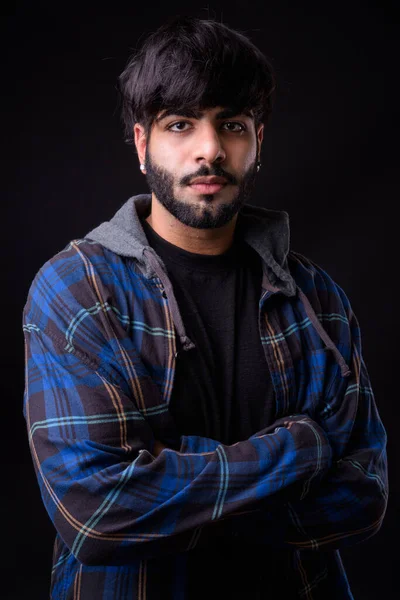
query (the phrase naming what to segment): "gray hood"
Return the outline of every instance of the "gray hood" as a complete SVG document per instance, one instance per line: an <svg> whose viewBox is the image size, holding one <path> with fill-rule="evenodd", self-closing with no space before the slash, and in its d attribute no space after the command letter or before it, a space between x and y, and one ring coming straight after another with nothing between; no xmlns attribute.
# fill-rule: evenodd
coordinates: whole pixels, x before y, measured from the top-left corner
<svg viewBox="0 0 400 600"><path fill-rule="evenodd" d="M263 272L262 287L272 292L281 292L289 297L299 294L304 304L306 312L315 328L327 346L334 354L344 376L349 375L350 371L342 356L320 323L308 299L295 282L288 268L287 258L290 244L289 216L287 212L268 209L245 203L239 211L235 233L255 250L263 260ZM143 274L148 278L159 277L170 301L174 322L184 350L188 350L194 347L193 342L187 337L165 264L149 244L140 221L151 213L151 194L139 194L128 199L110 220L102 223L85 235L86 239L92 240L121 256L135 258Z"/></svg>
<svg viewBox="0 0 400 600"><path fill-rule="evenodd" d="M289 216L287 212L267 209L247 204L240 209L236 227L245 241L257 251L264 261L264 269L273 288L291 296L296 293L296 285L287 268L287 256L289 249ZM84 236L98 242L118 255L136 258L145 276L149 278L159 275L154 269L154 262L148 260L149 252L157 259L164 272L167 272L164 264L149 245L140 220L148 216L151 208L151 194L142 194L132 197L123 204L110 221L104 222ZM271 290L271 286L263 280L263 287Z"/></svg>

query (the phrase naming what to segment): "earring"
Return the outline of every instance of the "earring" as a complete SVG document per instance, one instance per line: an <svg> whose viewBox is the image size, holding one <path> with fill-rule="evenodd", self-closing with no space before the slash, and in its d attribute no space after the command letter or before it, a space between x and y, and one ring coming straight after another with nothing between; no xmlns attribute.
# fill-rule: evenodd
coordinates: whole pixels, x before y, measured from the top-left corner
<svg viewBox="0 0 400 600"><path fill-rule="evenodd" d="M140 164L140 168L143 172L145 169L145 165L144 164Z"/></svg>
<svg viewBox="0 0 400 600"><path fill-rule="evenodd" d="M261 163L259 160L257 163L257 171L258 173L261 167Z"/></svg>

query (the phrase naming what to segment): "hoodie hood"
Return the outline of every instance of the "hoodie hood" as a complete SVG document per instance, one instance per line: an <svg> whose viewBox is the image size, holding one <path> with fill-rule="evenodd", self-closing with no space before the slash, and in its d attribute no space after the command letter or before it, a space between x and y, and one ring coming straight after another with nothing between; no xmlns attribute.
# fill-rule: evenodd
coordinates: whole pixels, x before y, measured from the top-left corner
<svg viewBox="0 0 400 600"><path fill-rule="evenodd" d="M272 291L280 291L289 296L296 295L296 285L287 268L287 256L289 249L289 216L287 212L262 208L247 204L242 207L239 213L236 228L236 235L241 235L244 240L257 251L263 260L267 278L263 278L263 287ZM148 255L152 253L166 274L166 268L162 260L149 245L140 220L148 217L151 210L151 194L142 194L132 197L120 208L110 221L104 222L88 233L85 237L98 242L119 255L134 258L138 261L141 270L146 277L151 278L160 274L154 268L154 261L149 261Z"/></svg>
<svg viewBox="0 0 400 600"><path fill-rule="evenodd" d="M263 269L262 287L272 293L280 292L289 297L299 294L305 307L306 312L311 322L328 348L332 350L344 376L349 375L350 371L342 356L327 333L323 328L306 296L296 284L288 268L287 258L290 246L289 214L285 212L246 204L240 208L234 234L240 237L262 257ZM142 273L148 278L159 277L170 300L173 319L184 350L194 348L193 342L187 337L165 264L149 244L140 220L148 217L151 210L151 194L141 194L129 198L109 221L103 223L86 234L85 238L97 242L118 255L135 259Z"/></svg>

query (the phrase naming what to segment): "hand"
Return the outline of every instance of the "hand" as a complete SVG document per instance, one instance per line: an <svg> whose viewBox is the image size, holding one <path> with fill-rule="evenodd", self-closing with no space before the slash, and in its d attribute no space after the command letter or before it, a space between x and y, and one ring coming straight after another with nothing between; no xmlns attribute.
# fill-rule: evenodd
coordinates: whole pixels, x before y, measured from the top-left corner
<svg viewBox="0 0 400 600"><path fill-rule="evenodd" d="M163 449L167 448L161 441L157 440L155 440L153 450L153 455L156 457L160 454Z"/></svg>

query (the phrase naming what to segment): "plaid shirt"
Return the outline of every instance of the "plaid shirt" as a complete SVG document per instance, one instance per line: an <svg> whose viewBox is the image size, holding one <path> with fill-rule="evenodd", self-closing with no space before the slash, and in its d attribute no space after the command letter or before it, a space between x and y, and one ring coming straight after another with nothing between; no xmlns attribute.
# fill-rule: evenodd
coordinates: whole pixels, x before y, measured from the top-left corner
<svg viewBox="0 0 400 600"><path fill-rule="evenodd" d="M260 334L276 395L275 421L271 426L232 446L198 436L176 436L168 407L179 348L169 294L161 277L147 277L137 260L120 255L87 238L72 241L39 270L31 286L23 315L26 373L24 412L33 462L44 505L56 529L51 590L51 599L185 599L185 559L192 548L205 548L236 535L260 548L286 550L290 556L290 575L302 599L353 598L338 550L367 539L379 530L386 511L388 490L385 428L380 419L362 353L359 325L345 293L320 266L291 250L287 257L288 272L295 285L293 293L283 293L278 284L269 282L260 299ZM155 457L152 453L155 438L170 446Z"/></svg>

